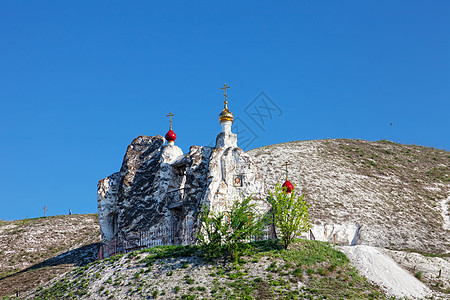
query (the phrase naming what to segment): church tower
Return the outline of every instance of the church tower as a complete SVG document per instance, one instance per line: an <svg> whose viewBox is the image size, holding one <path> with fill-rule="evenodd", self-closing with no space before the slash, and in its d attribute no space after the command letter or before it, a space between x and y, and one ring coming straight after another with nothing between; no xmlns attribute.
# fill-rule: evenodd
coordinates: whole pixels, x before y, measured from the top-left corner
<svg viewBox="0 0 450 300"><path fill-rule="evenodd" d="M227 93L227 89L230 88L226 83L221 89L225 90L224 91L224 95L225 99L224 102L224 108L219 115L219 119L222 129L221 134L220 132L216 139L216 144L215 148L224 147L222 148L237 147L237 134L231 133L231 128L233 121L234 117L232 113L228 108Z"/></svg>

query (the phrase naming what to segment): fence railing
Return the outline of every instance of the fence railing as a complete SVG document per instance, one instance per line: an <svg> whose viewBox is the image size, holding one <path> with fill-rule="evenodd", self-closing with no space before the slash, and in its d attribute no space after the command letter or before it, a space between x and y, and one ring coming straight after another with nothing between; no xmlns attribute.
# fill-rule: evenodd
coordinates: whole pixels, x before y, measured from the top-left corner
<svg viewBox="0 0 450 300"><path fill-rule="evenodd" d="M176 230L163 227L156 228L146 231L140 231L124 233L119 233L118 236L111 240L106 242L102 242L101 246L100 246L98 258L101 259L106 258L117 253L126 253L134 250L162 245L184 245L195 244L195 235L192 230L186 229Z"/></svg>
<svg viewBox="0 0 450 300"><path fill-rule="evenodd" d="M118 253L125 253L136 250L145 248L149 248L162 245L194 245L197 243L196 234L193 229L188 228L180 230L176 230L167 228L157 228L152 230L144 231L130 232L125 234L121 233L115 238L107 242L102 242L102 243L99 249L98 258L100 260L111 256ZM257 236L253 236L246 240L247 242L272 239L277 237L272 225L264 227L262 234Z"/></svg>

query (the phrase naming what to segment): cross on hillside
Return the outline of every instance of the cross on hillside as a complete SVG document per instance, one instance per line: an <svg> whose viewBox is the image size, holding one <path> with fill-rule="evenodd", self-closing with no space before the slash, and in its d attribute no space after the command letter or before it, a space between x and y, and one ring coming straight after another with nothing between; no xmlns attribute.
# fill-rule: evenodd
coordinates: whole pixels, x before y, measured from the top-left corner
<svg viewBox="0 0 450 300"><path fill-rule="evenodd" d="M284 163L284 164L286 171L286 180L288 180L288 166L292 164L291 163L287 161Z"/></svg>
<svg viewBox="0 0 450 300"><path fill-rule="evenodd" d="M44 210L44 217L46 217L46 214L47 210L48 210L46 205L45 204L43 208Z"/></svg>

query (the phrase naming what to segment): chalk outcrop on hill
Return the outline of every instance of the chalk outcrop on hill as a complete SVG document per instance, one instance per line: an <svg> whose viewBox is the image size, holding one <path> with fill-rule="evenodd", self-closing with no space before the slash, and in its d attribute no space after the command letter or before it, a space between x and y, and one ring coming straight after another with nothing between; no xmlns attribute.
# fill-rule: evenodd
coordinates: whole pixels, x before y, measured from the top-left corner
<svg viewBox="0 0 450 300"><path fill-rule="evenodd" d="M236 135L220 133L218 137L216 148L192 146L187 154L183 154L179 147L172 145L164 145L164 137L139 137L129 146L120 172L111 175L100 182L98 193L99 217L104 241L110 240L121 232L145 231L163 224L167 230L191 236L198 223L198 213L203 204L207 204L214 210L225 210L234 199L252 194L258 202L262 211L269 209L265 198L268 190L274 188L276 182L283 182L285 174L280 167L286 160L292 163L289 170L290 179L306 196L311 205L310 213L313 223L312 230L304 237L346 245L364 244L373 246L443 253L450 252L449 218L450 196L449 173L450 157L447 151L417 146L407 146L385 141L373 142L354 140L325 140L296 142L268 146L251 150L247 154L236 146Z"/></svg>
<svg viewBox="0 0 450 300"><path fill-rule="evenodd" d="M289 168L289 178L299 191L306 194L305 199L311 204L310 215L313 222L312 232L316 239L346 245L356 245L360 244L397 249L413 249L420 251L443 253L450 253L450 155L448 151L411 145L402 145L387 141L372 142L368 141L339 139L329 140L301 141L267 146L250 150L250 154L264 175L266 189L273 189L276 182L282 183L285 173L278 167L286 161L292 162Z"/></svg>
<svg viewBox="0 0 450 300"><path fill-rule="evenodd" d="M161 244L188 244L193 242L199 224L199 213L204 205L213 211L227 211L234 201L250 195L262 213L270 208L264 194L264 179L248 154L236 146L236 134L221 132L217 138L216 148L192 146L187 154L183 154L180 148L174 145L164 145L165 139L160 136L151 137L143 136L136 138L128 147L120 172L115 173L100 181L98 185L98 202L99 218L102 234L102 240L106 242L121 236L132 236L143 232L150 233L149 239L161 240Z"/></svg>

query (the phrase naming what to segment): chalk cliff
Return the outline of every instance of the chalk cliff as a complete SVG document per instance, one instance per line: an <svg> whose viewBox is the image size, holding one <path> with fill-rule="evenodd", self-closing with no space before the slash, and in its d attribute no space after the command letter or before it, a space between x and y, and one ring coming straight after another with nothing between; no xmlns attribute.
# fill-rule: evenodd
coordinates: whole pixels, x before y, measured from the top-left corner
<svg viewBox="0 0 450 300"><path fill-rule="evenodd" d="M193 242L199 223L199 213L204 204L214 211L223 211L229 209L234 201L250 195L260 211L265 212L270 208L264 194L264 180L252 158L237 146L236 135L231 133L217 135L217 147L191 146L188 153L183 154L181 149L174 145L164 145L165 139L160 136L149 137L141 136L132 141L125 154L120 172L115 173L100 181L98 185L98 203L99 219L103 241L107 242L117 237L131 236L144 233L150 233L149 239L160 239L162 243L185 244Z"/></svg>

